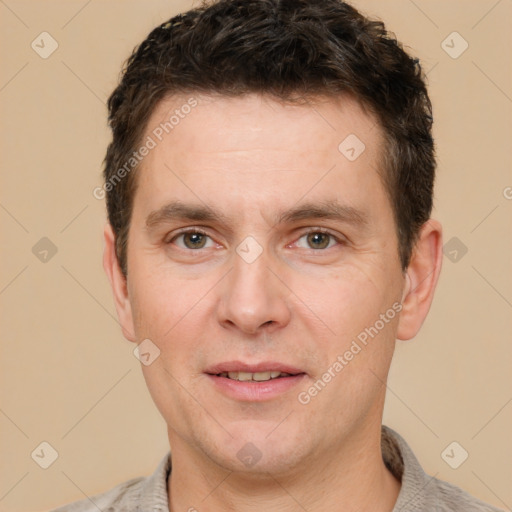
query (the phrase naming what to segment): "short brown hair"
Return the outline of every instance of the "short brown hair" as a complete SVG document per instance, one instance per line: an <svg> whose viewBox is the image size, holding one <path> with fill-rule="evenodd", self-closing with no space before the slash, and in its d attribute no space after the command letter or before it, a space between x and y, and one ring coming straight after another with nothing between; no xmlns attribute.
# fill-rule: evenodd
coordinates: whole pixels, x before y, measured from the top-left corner
<svg viewBox="0 0 512 512"><path fill-rule="evenodd" d="M235 97L253 92L271 95L283 101L293 101L293 97L333 96L348 92L378 118L386 141L381 175L394 212L402 269L406 270L421 226L429 219L432 207L435 167L434 142L431 134L432 110L421 68L418 61L407 54L394 36L387 32L382 22L369 19L341 0L219 0L176 16L154 29L134 51L124 66L120 82L108 100L109 122L113 136L105 157L104 179L109 184L140 143L148 121L158 102L168 95L183 93L216 93ZM122 272L127 275L127 243L134 195L136 190L136 172L131 172L106 190L108 218L116 237L116 252Z"/></svg>

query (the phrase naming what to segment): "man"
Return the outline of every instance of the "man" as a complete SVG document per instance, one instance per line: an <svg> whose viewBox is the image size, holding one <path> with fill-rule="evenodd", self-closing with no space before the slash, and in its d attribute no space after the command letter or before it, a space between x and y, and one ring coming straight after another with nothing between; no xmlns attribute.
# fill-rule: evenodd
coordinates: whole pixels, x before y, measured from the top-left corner
<svg viewBox="0 0 512 512"><path fill-rule="evenodd" d="M109 223L105 229L105 264L125 338L137 344L148 389L167 424L170 449L152 477L130 480L105 493L57 510L284 511L497 511L450 484L425 475L406 442L382 423L386 381L396 341L414 338L428 313L442 264L442 228L431 216L435 164L430 103L418 61L409 57L379 22L370 21L340 0L222 0L176 17L153 30L129 59L120 83L109 100L109 121L114 135L105 159L105 186Z"/></svg>

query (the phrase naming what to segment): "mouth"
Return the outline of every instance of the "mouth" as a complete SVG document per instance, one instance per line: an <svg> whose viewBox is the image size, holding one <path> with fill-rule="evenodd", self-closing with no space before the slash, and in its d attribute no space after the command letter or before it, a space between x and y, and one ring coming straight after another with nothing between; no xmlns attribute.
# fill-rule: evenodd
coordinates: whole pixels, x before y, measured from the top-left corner
<svg viewBox="0 0 512 512"><path fill-rule="evenodd" d="M216 389L226 396L239 401L262 401L277 397L289 391L298 384L307 374L303 371L294 367L280 363L272 362L264 362L257 364L248 364L237 361L233 361L219 364L209 368L205 372Z"/></svg>
<svg viewBox="0 0 512 512"><path fill-rule="evenodd" d="M233 380L247 382L264 382L275 379L288 377L293 376L298 374L292 374L284 372L277 371L273 371L253 372L255 373L240 371L231 371L229 372L222 372L216 375L219 377L227 378Z"/></svg>

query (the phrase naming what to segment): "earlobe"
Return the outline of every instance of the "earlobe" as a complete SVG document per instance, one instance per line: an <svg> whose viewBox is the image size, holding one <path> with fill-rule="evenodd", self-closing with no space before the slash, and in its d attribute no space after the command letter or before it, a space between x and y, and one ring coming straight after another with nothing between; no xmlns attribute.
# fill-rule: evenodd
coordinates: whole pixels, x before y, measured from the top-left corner
<svg viewBox="0 0 512 512"><path fill-rule="evenodd" d="M431 305L441 268L442 262L442 226L437 220L429 219L422 227L411 257L410 263L407 269L402 300L402 309L399 320L397 332L397 338L401 340L409 340L417 334L427 315Z"/></svg>
<svg viewBox="0 0 512 512"><path fill-rule="evenodd" d="M116 252L115 236L111 226L107 224L104 230L104 239L105 245L103 259L103 265L111 285L115 306L124 337L130 341L135 342L136 340L134 333L133 317L130 303L128 293L127 281L120 268Z"/></svg>

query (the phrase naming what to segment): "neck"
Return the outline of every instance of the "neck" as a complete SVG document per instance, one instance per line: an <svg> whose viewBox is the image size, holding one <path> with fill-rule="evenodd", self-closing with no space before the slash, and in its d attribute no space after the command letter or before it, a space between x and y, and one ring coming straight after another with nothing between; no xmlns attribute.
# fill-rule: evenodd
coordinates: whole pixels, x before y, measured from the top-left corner
<svg viewBox="0 0 512 512"><path fill-rule="evenodd" d="M285 473L275 474L266 473L252 474L229 471L220 467L203 454L198 454L181 439L169 433L172 449L172 469L168 484L170 512L185 511L215 512L220 511L254 512L263 510L284 512L302 510L313 512L329 509L350 512L369 510L377 512L391 512L399 494L400 483L388 470L383 462L380 442L381 436L380 422L363 429L359 429L350 433L350 443L345 441L336 446L330 447L329 453L317 453L304 460L300 467L292 468Z"/></svg>

